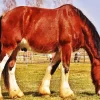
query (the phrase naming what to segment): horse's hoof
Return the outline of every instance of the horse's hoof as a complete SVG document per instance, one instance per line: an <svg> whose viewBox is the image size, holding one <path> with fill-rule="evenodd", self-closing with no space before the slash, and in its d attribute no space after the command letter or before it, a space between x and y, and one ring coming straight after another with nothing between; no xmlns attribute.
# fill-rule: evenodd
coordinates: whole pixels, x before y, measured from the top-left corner
<svg viewBox="0 0 100 100"><path fill-rule="evenodd" d="M100 90L98 90L97 95L100 96Z"/></svg>
<svg viewBox="0 0 100 100"><path fill-rule="evenodd" d="M70 89L66 89L68 90L64 90L60 92L60 97L65 98L69 97L73 97L74 95L73 91Z"/></svg>
<svg viewBox="0 0 100 100"><path fill-rule="evenodd" d="M11 98L20 98L24 96L23 92L20 90L19 91L13 90L15 91L11 91L9 95L10 95Z"/></svg>
<svg viewBox="0 0 100 100"><path fill-rule="evenodd" d="M24 94L21 90L17 95L17 97L21 98L22 96L23 98Z"/></svg>
<svg viewBox="0 0 100 100"><path fill-rule="evenodd" d="M48 87L47 88L45 87L46 88L40 87L39 89L39 93L42 95L50 95L50 91Z"/></svg>
<svg viewBox="0 0 100 100"><path fill-rule="evenodd" d="M0 100L3 100L3 97L1 95Z"/></svg>

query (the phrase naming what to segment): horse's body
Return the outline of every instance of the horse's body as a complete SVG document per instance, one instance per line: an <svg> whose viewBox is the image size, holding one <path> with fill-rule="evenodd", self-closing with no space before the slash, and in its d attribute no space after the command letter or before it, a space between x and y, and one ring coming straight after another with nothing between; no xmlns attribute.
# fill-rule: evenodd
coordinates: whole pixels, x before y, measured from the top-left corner
<svg viewBox="0 0 100 100"><path fill-rule="evenodd" d="M68 82L68 75L70 62L71 52L79 49L80 48L84 48L88 53L91 61L92 67L92 71L91 71L93 82L96 88L96 93L100 95L100 42L100 38L95 28L91 22L87 19L85 15L83 15L81 11L74 7L70 5L64 5L64 6L54 9L46 9L31 7L19 7L12 10L8 12L4 15L2 19L1 30L0 35L1 33L1 53L0 57L2 68L0 65L1 69L1 73L5 64L6 64L5 68L3 72L4 76L6 86L9 90L12 97L18 96L22 96L23 94L20 90L15 80L15 76L14 75L16 58L17 52L21 49L31 47L33 51L39 52L42 53L50 53L54 52L56 53L51 63L47 69L45 76L40 87L39 92L42 94L50 94L50 90L49 89L51 76L54 72L61 61L63 66L61 69L62 74L61 75L61 80L60 93L61 97L66 97L70 95L73 95L73 91L70 88ZM9 73L9 85L7 79L7 72L6 68L10 68ZM11 77L13 77L14 83L15 84L12 84ZM5 63L2 65L3 61Z"/></svg>

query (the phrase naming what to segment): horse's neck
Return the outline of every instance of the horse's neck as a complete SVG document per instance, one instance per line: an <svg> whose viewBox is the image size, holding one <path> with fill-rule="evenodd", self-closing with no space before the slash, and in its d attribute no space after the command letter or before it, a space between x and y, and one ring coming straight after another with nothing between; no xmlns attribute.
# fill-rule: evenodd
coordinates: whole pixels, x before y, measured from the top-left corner
<svg viewBox="0 0 100 100"><path fill-rule="evenodd" d="M84 30L83 34L84 32L84 39L85 41L84 48L87 52L90 58L90 59L92 63L94 59L100 59L100 55L97 53L99 52L97 47L96 46L95 42L93 38L94 38L92 35L91 30L87 27L85 26Z"/></svg>

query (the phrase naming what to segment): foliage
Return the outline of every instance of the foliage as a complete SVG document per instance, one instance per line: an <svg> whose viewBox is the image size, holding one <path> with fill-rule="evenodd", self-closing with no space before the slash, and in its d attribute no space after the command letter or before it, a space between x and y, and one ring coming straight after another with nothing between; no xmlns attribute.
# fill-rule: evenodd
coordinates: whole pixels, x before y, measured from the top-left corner
<svg viewBox="0 0 100 100"><path fill-rule="evenodd" d="M11 9L16 7L16 0L3 0L4 8L3 7L3 12L6 12Z"/></svg>
<svg viewBox="0 0 100 100"><path fill-rule="evenodd" d="M30 6L34 6L33 5L37 7L40 7L44 4L45 0L25 0L26 4L26 5ZM57 7L61 5L66 4L68 4L66 3L72 4L72 0L52 0L56 8Z"/></svg>

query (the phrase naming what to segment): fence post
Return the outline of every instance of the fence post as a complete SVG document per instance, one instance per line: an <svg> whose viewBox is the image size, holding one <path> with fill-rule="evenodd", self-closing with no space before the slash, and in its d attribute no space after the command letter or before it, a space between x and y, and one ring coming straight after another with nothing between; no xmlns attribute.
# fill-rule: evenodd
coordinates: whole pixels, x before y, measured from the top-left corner
<svg viewBox="0 0 100 100"><path fill-rule="evenodd" d="M85 49L84 51L84 64L85 62Z"/></svg>

